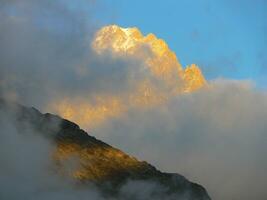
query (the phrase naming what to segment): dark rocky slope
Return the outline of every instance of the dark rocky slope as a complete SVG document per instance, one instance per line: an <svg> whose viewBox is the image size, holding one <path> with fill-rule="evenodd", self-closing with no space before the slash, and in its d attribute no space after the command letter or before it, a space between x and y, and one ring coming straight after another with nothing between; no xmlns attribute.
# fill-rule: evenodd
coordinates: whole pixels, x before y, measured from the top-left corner
<svg viewBox="0 0 267 200"><path fill-rule="evenodd" d="M129 180L138 180L155 182L165 188L164 194L155 192L157 196L162 195L162 199L184 199L185 196L187 200L209 200L210 198L203 187L195 183L190 182L184 177L178 174L164 173L158 170L154 167L146 162L142 162L107 144L89 135L74 123L54 115L48 113L44 114L40 113L37 109L26 107L12 103L8 103L0 99L0 113L6 117L11 117L15 118L15 127L19 130L24 130L30 127L35 132L42 135L52 141L55 146L55 150L52 159L58 171L62 174L73 177L83 184L90 182L94 182L107 196L111 195L116 198L116 193L123 184ZM73 159L79 164L69 169L66 161Z"/></svg>

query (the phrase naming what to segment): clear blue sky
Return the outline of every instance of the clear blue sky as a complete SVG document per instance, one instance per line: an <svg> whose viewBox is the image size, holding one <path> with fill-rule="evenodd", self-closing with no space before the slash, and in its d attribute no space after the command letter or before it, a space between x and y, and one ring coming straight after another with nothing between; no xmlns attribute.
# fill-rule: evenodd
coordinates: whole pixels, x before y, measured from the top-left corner
<svg viewBox="0 0 267 200"><path fill-rule="evenodd" d="M191 63L199 64L208 80L218 77L236 79L250 79L254 80L259 88L267 88L267 0L161 0L104 0L102 4L103 11L97 14L102 18L102 24L116 24L126 27L136 26L145 34L151 32L165 40L173 51L175 51L180 61L184 66Z"/></svg>

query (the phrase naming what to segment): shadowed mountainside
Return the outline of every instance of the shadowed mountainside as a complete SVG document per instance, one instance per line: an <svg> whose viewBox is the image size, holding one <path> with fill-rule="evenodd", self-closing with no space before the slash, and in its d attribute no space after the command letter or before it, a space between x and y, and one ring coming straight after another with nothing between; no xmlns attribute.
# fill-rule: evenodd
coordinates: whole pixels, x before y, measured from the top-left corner
<svg viewBox="0 0 267 200"><path fill-rule="evenodd" d="M55 150L52 157L57 170L61 174L72 177L83 184L93 182L103 191L106 196L111 196L115 197L120 187L128 181L147 181L154 182L165 188L164 194L160 193L156 196L162 195L162 199L183 199L186 195L186 200L209 200L210 198L203 187L195 183L190 182L184 177L178 174L164 173L158 170L153 166L148 163L143 161L139 161L135 158L89 135L76 124L67 120L63 119L58 116L47 113L45 114L40 113L37 109L25 107L14 103L8 103L0 99L0 112L7 117L12 116L15 120L14 125L19 132L26 129L31 128L35 132L50 140L55 146ZM75 161L75 165L69 165ZM153 191L156 193L159 191ZM134 197L130 199L136 199Z"/></svg>

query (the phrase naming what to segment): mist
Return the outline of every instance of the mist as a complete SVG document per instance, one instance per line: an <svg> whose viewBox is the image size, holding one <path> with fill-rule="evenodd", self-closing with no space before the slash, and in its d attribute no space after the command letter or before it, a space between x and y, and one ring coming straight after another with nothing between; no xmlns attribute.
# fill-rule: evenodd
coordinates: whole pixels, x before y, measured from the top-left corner
<svg viewBox="0 0 267 200"><path fill-rule="evenodd" d="M104 93L115 94L130 88L136 83L129 80L129 73L134 70L135 81L142 75L132 66L139 66L137 60L123 57L114 59L111 55L107 54L100 57L91 49L91 41L94 34L101 24L94 23L96 13L100 9L97 3L90 1L77 1L77 4L82 4L89 9L73 9L68 1L47 1L37 2L33 0L29 0L23 1L16 0L1 2L0 14L1 18L0 25L0 40L1 44L0 51L0 92L1 96L11 100L15 100L25 105L37 107L42 110L46 109L50 102L54 102L60 99L71 96L92 98L98 94Z"/></svg>
<svg viewBox="0 0 267 200"><path fill-rule="evenodd" d="M32 124L25 122L22 126L18 126L17 112L15 106L12 108L13 112L11 112L1 105L0 110L0 124L1 128L0 141L0 161L1 165L0 176L0 185L1 187L0 198L13 200L22 198L27 199L68 199L70 200L79 198L82 199L88 199L89 195L92 199L101 200L102 198L100 192L92 185L86 189L79 187L76 182L68 177L64 177L57 173L52 156L55 150L55 146L52 141L48 140L41 132L36 131L32 125Z"/></svg>
<svg viewBox="0 0 267 200"><path fill-rule="evenodd" d="M266 142L267 136L266 132L267 128L267 96L266 92L255 89L252 82L248 81L234 81L218 79L218 80L211 82L211 88L190 94L182 95L175 97L163 106L144 111L140 111L132 110L121 118L117 119L111 120L101 127L94 131L95 134L106 141L125 150L126 152L148 161L164 171L170 171L182 174L191 180L201 183L207 188L212 198L221 200L226 199L264 199L267 194L264 188L265 186L267 163L265 156L267 151Z"/></svg>

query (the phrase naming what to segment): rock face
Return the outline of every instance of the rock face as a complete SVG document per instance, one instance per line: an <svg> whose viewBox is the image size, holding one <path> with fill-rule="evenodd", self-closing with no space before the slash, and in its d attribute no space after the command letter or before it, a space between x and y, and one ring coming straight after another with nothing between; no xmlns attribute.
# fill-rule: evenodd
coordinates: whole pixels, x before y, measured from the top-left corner
<svg viewBox="0 0 267 200"><path fill-rule="evenodd" d="M123 184L130 180L137 181L149 181L154 182L165 188L164 192L157 195L163 197L159 199L184 199L185 195L187 200L209 200L210 198L203 187L195 183L190 182L184 177L178 174L164 173L158 170L154 167L146 162L140 161L109 145L89 135L84 131L80 129L78 125L69 121L48 113L43 114L34 108L28 108L20 105L7 103L0 99L0 111L6 115L11 115L16 118L15 127L19 130L23 130L26 126L30 126L44 137L52 141L56 148L52 159L59 173L72 177L83 184L93 182L108 196L112 196L116 198L116 193ZM69 167L68 162L75 159L76 166ZM129 199L135 199L133 196Z"/></svg>

